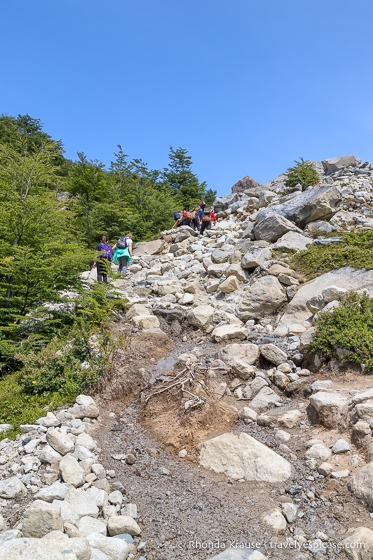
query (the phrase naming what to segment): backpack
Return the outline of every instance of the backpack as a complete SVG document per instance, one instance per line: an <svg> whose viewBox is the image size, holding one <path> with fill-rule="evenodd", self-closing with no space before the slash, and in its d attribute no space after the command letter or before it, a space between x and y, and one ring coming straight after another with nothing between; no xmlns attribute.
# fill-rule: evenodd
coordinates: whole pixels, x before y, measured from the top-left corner
<svg viewBox="0 0 373 560"><path fill-rule="evenodd" d="M195 214L193 213L195 212L187 212L186 215L187 219L194 219Z"/></svg>
<svg viewBox="0 0 373 560"><path fill-rule="evenodd" d="M124 236L122 236L117 242L117 248L124 249L126 249L128 245L127 244L127 238Z"/></svg>
<svg viewBox="0 0 373 560"><path fill-rule="evenodd" d="M202 221L206 222L210 222L211 221L211 217L210 214L204 214L203 219L202 217Z"/></svg>
<svg viewBox="0 0 373 560"><path fill-rule="evenodd" d="M179 220L181 217L179 212L174 212L174 218L175 220Z"/></svg>
<svg viewBox="0 0 373 560"><path fill-rule="evenodd" d="M102 258L106 258L109 260L113 259L112 258L113 253L112 248L110 245L104 243L100 243L99 245L101 253L100 257Z"/></svg>

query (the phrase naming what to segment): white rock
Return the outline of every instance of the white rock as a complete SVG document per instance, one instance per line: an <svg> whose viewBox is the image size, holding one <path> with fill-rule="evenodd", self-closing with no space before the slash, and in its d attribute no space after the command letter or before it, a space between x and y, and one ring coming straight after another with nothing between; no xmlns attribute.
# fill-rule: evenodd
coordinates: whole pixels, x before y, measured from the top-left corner
<svg viewBox="0 0 373 560"><path fill-rule="evenodd" d="M88 516L83 516L79 522L78 528L82 535L87 536L93 533L98 533L106 536L107 530L106 521L103 519L98 519Z"/></svg>
<svg viewBox="0 0 373 560"><path fill-rule="evenodd" d="M238 325L221 325L213 330L211 336L216 342L220 342L232 339L236 339L243 340L247 337L248 333L247 329Z"/></svg>
<svg viewBox="0 0 373 560"><path fill-rule="evenodd" d="M331 455L331 450L321 443L316 443L310 447L307 451L305 455L307 459L311 459L312 458L323 461L324 463Z"/></svg>
<svg viewBox="0 0 373 560"><path fill-rule="evenodd" d="M76 404L85 406L94 405L95 405L95 403L92 397L85 395L78 395L76 398Z"/></svg>
<svg viewBox="0 0 373 560"><path fill-rule="evenodd" d="M61 515L60 507L41 500L35 500L25 512L22 530L24 537L40 538L50 532L56 530L63 531L63 523Z"/></svg>
<svg viewBox="0 0 373 560"><path fill-rule="evenodd" d="M77 527L79 523L79 517L73 506L69 503L63 500L53 500L52 505L56 507L60 507L61 512L61 516L63 523L69 523Z"/></svg>
<svg viewBox="0 0 373 560"><path fill-rule="evenodd" d="M357 527L353 533L348 535L341 543L343 545L345 554L350 560L369 560L373 555L373 530L363 527Z"/></svg>
<svg viewBox="0 0 373 560"><path fill-rule="evenodd" d="M335 468L329 463L325 462L320 465L319 464L318 471L319 473L324 476L329 476L333 470Z"/></svg>
<svg viewBox="0 0 373 560"><path fill-rule="evenodd" d="M286 353L279 348L273 344L265 344L260 347L260 351L263 357L275 365L279 365L287 361L287 357Z"/></svg>
<svg viewBox="0 0 373 560"><path fill-rule="evenodd" d="M275 435L275 439L281 442L285 443L287 442L291 439L291 435L289 433L282 430L277 430Z"/></svg>
<svg viewBox="0 0 373 560"><path fill-rule="evenodd" d="M98 488L94 486L92 486L86 490L86 495L93 500L96 504L98 508L102 509L108 505L108 494L105 490Z"/></svg>
<svg viewBox="0 0 373 560"><path fill-rule="evenodd" d="M82 490L77 489L70 487L66 495L65 500L73 506L76 512L80 518L86 516L97 518L99 511L95 500Z"/></svg>
<svg viewBox="0 0 373 560"><path fill-rule="evenodd" d="M211 321L215 311L214 307L207 305L201 305L203 306L198 306L193 309L188 313L187 318L189 324L198 328L207 328Z"/></svg>
<svg viewBox="0 0 373 560"><path fill-rule="evenodd" d="M71 484L75 487L82 486L85 482L85 472L79 464L76 458L70 454L66 454L61 460L59 465L61 474L64 482Z"/></svg>
<svg viewBox="0 0 373 560"><path fill-rule="evenodd" d="M350 451L350 449L349 445L347 441L343 439L339 439L333 446L332 448L332 452L335 454L345 453L346 452Z"/></svg>
<svg viewBox="0 0 373 560"><path fill-rule="evenodd" d="M68 435L55 429L52 429L47 432L46 437L48 444L56 451L62 455L72 452L74 449L74 443Z"/></svg>
<svg viewBox="0 0 373 560"><path fill-rule="evenodd" d="M219 290L223 293L231 293L235 291L239 288L239 282L237 278L237 277L232 275L227 277L226 280L219 284Z"/></svg>
<svg viewBox="0 0 373 560"><path fill-rule="evenodd" d="M243 479L254 481L273 482L281 482L287 480L291 475L291 464L270 449L250 436L244 433L237 434L233 433L226 433L211 439L203 443L198 446L199 456L199 462L201 466L219 473L224 473L228 476L236 480Z"/></svg>
<svg viewBox="0 0 373 560"><path fill-rule="evenodd" d="M347 404L347 398L338 393L332 393L320 391L311 396L309 400L311 405L317 413L320 422L327 428L336 428L340 422L342 413L344 408Z"/></svg>
<svg viewBox="0 0 373 560"><path fill-rule="evenodd" d="M110 536L115 536L115 535L128 533L132 536L137 536L141 533L141 529L133 518L128 516L113 516L108 519L108 532Z"/></svg>
<svg viewBox="0 0 373 560"><path fill-rule="evenodd" d="M108 495L108 499L111 504L121 506L123 501L123 497L122 493L118 490L112 492Z"/></svg>
<svg viewBox="0 0 373 560"><path fill-rule="evenodd" d="M56 451L49 445L45 445L41 451L39 455L39 458L41 462L46 463L52 463L53 459L62 457L62 455Z"/></svg>
<svg viewBox="0 0 373 560"><path fill-rule="evenodd" d="M329 303L336 300L341 300L348 292L348 290L341 288L337 286L330 286L326 288L321 293L323 298L326 303Z"/></svg>
<svg viewBox="0 0 373 560"><path fill-rule="evenodd" d="M87 536L87 538L93 554L93 559L97 558L97 560L124 560L127 558L128 550L128 543L123 539L106 537L98 533L93 533Z"/></svg>
<svg viewBox="0 0 373 560"><path fill-rule="evenodd" d="M291 502L287 502L282 504L283 514L288 522L289 523L293 523L296 519L297 518L298 506L295 504Z"/></svg>
<svg viewBox="0 0 373 560"><path fill-rule="evenodd" d="M264 515L262 519L265 524L269 526L269 528L277 534L284 534L286 530L287 526L286 520L280 509L276 509Z"/></svg>
<svg viewBox="0 0 373 560"><path fill-rule="evenodd" d="M0 549L0 560L17 560L21 559L34 560L78 560L77 555L73 552L69 552L65 550L65 545L58 541L29 538L17 538L4 543Z"/></svg>
<svg viewBox="0 0 373 560"><path fill-rule="evenodd" d="M59 419L51 412L48 412L46 416L47 417L42 417L37 420L36 423L47 428L52 427L56 427L60 425L61 423Z"/></svg>
<svg viewBox="0 0 373 560"><path fill-rule="evenodd" d="M270 405L277 402L281 402L281 398L269 387L263 387L251 402L250 407L256 411L260 412L266 409Z"/></svg>
<svg viewBox="0 0 373 560"><path fill-rule="evenodd" d="M55 500L64 500L70 488L69 484L64 484L58 481L57 481L52 484L41 489L35 496L35 498L51 503Z"/></svg>
<svg viewBox="0 0 373 560"><path fill-rule="evenodd" d="M7 499L12 499L22 494L26 494L27 492L25 485L16 477L13 477L0 481L0 497Z"/></svg>

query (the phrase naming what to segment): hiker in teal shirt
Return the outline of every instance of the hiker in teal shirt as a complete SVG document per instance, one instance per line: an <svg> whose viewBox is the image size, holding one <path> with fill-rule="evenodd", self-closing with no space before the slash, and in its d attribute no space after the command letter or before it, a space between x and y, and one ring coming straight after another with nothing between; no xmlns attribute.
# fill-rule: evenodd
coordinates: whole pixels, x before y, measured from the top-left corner
<svg viewBox="0 0 373 560"><path fill-rule="evenodd" d="M124 277L127 273L127 266L131 263L132 259L132 235L133 234L129 233L121 237L113 247L114 253L113 259L114 263L119 265L118 268L118 272L121 272Z"/></svg>

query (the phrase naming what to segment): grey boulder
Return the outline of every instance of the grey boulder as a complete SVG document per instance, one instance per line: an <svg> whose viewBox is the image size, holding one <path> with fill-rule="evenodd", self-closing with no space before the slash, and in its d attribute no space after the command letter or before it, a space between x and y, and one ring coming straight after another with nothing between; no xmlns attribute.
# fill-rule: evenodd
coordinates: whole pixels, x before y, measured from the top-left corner
<svg viewBox="0 0 373 560"><path fill-rule="evenodd" d="M275 242L286 233L290 231L295 231L299 233L303 232L293 223L284 217L278 214L274 214L258 222L254 227L254 235L257 240L264 240L268 242Z"/></svg>
<svg viewBox="0 0 373 560"><path fill-rule="evenodd" d="M340 157L327 159L322 161L323 168L326 175L329 175L350 166L356 166L360 164L361 160L357 158L353 155L349 155L345 156Z"/></svg>
<svg viewBox="0 0 373 560"><path fill-rule="evenodd" d="M257 221L261 221L270 216L276 215L280 215L293 222L300 228L304 228L307 223L318 220L331 218L338 209L338 205L342 199L341 195L337 188L333 186L327 185L325 186L310 188L290 200L279 205L274 205L260 211L257 216Z"/></svg>

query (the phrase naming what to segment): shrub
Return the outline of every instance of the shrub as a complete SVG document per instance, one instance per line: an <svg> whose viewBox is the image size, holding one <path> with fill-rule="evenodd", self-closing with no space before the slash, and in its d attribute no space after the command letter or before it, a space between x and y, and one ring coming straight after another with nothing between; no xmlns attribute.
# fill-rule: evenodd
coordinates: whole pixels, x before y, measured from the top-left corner
<svg viewBox="0 0 373 560"><path fill-rule="evenodd" d="M295 166L288 168L286 173L287 177L284 184L288 187L294 188L297 184L301 184L303 192L307 187L319 183L320 178L316 170L313 165L310 161L306 161L302 158L300 158L300 161L295 160Z"/></svg>
<svg viewBox="0 0 373 560"><path fill-rule="evenodd" d="M310 347L311 351L328 357L337 356L337 349L342 349L342 360L365 365L364 371L367 373L373 373L373 300L369 298L366 294L360 295L354 292L350 292L346 298L341 302L341 305L332 312L320 313L315 322L316 329L314 339Z"/></svg>
<svg viewBox="0 0 373 560"><path fill-rule="evenodd" d="M373 269L373 232L369 231L365 232L350 232L342 235L342 241L339 243L332 243L328 245L309 245L306 250L296 253L291 259L291 265L296 269L304 274L309 278L313 278L323 273L343 267L348 266L364 269Z"/></svg>

